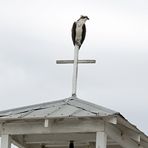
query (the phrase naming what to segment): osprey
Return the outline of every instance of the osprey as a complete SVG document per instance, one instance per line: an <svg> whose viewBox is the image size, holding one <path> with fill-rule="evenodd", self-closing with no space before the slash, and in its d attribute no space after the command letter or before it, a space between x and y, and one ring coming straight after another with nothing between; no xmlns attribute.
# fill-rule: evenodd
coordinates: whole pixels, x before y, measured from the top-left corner
<svg viewBox="0 0 148 148"><path fill-rule="evenodd" d="M74 46L76 46L77 45L80 50L80 48L85 38L86 33L86 29L85 22L90 19L86 16L81 16L77 21L73 23L72 30L72 38Z"/></svg>

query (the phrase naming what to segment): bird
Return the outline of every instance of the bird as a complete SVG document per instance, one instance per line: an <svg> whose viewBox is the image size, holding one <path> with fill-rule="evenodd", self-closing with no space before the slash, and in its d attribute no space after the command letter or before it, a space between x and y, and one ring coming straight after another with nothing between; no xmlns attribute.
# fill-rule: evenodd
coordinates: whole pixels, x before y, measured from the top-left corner
<svg viewBox="0 0 148 148"><path fill-rule="evenodd" d="M85 22L90 19L86 16L81 15L79 19L73 23L71 31L72 40L74 45L74 58L73 62L74 60L73 64L74 62L73 67L73 76L72 91L72 96L76 97L74 96L76 96L77 82L78 69L79 57L78 59L79 55L79 50L85 38L86 33L86 29ZM71 141L70 146L70 148L73 148L73 144Z"/></svg>
<svg viewBox="0 0 148 148"><path fill-rule="evenodd" d="M72 33L71 32L72 38L72 39L74 46L78 46L78 48L79 50L85 38L86 32L86 28L85 23L88 19L89 20L88 16L81 15L79 19L73 23L71 31Z"/></svg>

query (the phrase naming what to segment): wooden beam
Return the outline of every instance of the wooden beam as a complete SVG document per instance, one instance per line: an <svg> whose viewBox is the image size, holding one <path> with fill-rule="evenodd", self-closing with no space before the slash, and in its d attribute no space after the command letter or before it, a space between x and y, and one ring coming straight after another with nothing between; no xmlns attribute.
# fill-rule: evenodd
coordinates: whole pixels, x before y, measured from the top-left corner
<svg viewBox="0 0 148 148"><path fill-rule="evenodd" d="M49 120L48 128L47 126L45 129L44 124L44 122L45 120L33 122L29 122L17 123L18 122L7 123L3 124L2 130L2 134L10 134L14 135L21 134L38 134L43 133L41 134L48 133L70 133L85 132L89 132L104 131L104 125L102 120L91 120L87 119L81 120L70 119L66 120Z"/></svg>
<svg viewBox="0 0 148 148"><path fill-rule="evenodd" d="M49 147L53 148L54 147L55 148L60 147L58 148L63 147L68 147L68 143L64 143L66 144L62 143L64 144L60 143L58 144L53 144L55 145L49 144L45 144L45 147ZM84 147L85 148L89 146L89 144L81 143L83 144L75 143L74 146L77 147Z"/></svg>
<svg viewBox="0 0 148 148"><path fill-rule="evenodd" d="M19 148L28 148L25 142L24 141L24 135L11 135L11 139L12 143L18 147Z"/></svg>
<svg viewBox="0 0 148 148"><path fill-rule="evenodd" d="M26 147L22 145L13 139L11 139L12 143L19 148L26 148Z"/></svg>
<svg viewBox="0 0 148 148"><path fill-rule="evenodd" d="M123 135L123 134L119 129L112 125L108 123L106 123L105 126L105 131L109 137L115 141L120 145L125 148L139 148L139 145L135 142L129 138L125 135Z"/></svg>
<svg viewBox="0 0 148 148"><path fill-rule="evenodd" d="M1 148L11 148L11 139L10 135L1 135Z"/></svg>
<svg viewBox="0 0 148 148"><path fill-rule="evenodd" d="M96 148L106 148L107 142L107 136L105 132L97 132L96 135Z"/></svg>
<svg viewBox="0 0 148 148"><path fill-rule="evenodd" d="M40 134L28 135L24 136L24 140L27 144L36 143L56 143L57 141L60 142L66 142L72 140L76 142L81 142L79 143L86 142L84 143L88 142L87 143L91 141L92 143L92 141L95 142L96 137L95 133L64 133L66 134L60 133L62 134Z"/></svg>
<svg viewBox="0 0 148 148"><path fill-rule="evenodd" d="M130 139L132 139L139 144L139 148L147 148L148 146L148 141L144 141L148 139L145 139L145 137L142 132L128 128L127 126L121 125L119 127L121 130L124 138L124 136L125 136L129 138Z"/></svg>
<svg viewBox="0 0 148 148"><path fill-rule="evenodd" d="M74 62L74 60L56 60L56 63L59 64L73 64ZM87 64L85 63L90 64L96 63L96 60L78 60L78 64Z"/></svg>
<svg viewBox="0 0 148 148"><path fill-rule="evenodd" d="M106 116L108 117L104 117L104 120L109 123L116 124L117 124L117 117L111 116Z"/></svg>
<svg viewBox="0 0 148 148"><path fill-rule="evenodd" d="M130 138L139 143L140 143L141 139L140 133L138 133L128 128L121 126L120 130L121 128L122 130L124 135Z"/></svg>

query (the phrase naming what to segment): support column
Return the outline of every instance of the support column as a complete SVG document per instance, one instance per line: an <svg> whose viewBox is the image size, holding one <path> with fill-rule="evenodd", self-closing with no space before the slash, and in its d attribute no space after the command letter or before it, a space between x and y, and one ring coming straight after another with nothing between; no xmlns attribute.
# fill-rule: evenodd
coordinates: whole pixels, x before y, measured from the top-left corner
<svg viewBox="0 0 148 148"><path fill-rule="evenodd" d="M107 143L107 136L105 132L97 132L96 135L96 148L108 148L106 147Z"/></svg>
<svg viewBox="0 0 148 148"><path fill-rule="evenodd" d="M2 135L1 138L1 148L11 148L11 140L10 135Z"/></svg>

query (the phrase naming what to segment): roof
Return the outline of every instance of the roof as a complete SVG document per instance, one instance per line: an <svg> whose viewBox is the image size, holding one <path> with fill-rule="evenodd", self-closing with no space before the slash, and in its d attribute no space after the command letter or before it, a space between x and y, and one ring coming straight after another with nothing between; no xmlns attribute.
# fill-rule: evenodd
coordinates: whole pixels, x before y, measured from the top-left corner
<svg viewBox="0 0 148 148"><path fill-rule="evenodd" d="M104 119L114 124L114 121L107 120L111 117L115 117L117 118L117 122L116 126L122 130L123 127L125 127L130 130L134 131L136 133L140 134L141 138L147 143L148 143L148 137L136 127L136 126L132 124L126 119L118 112L115 111L83 100L82 100L75 97L71 97L62 100L44 103L28 106L12 109L6 110L4 111L0 111L0 122L14 120L27 120L31 119L35 120L37 119L64 118L72 118L91 117L95 117Z"/></svg>
<svg viewBox="0 0 148 148"><path fill-rule="evenodd" d="M23 107L9 110L1 111L0 114L0 120L23 119L33 119L52 118L57 118L80 117L102 117L110 115L117 114L117 112L109 109L92 103L79 99L75 97L72 97L62 100L45 103L28 106Z"/></svg>

